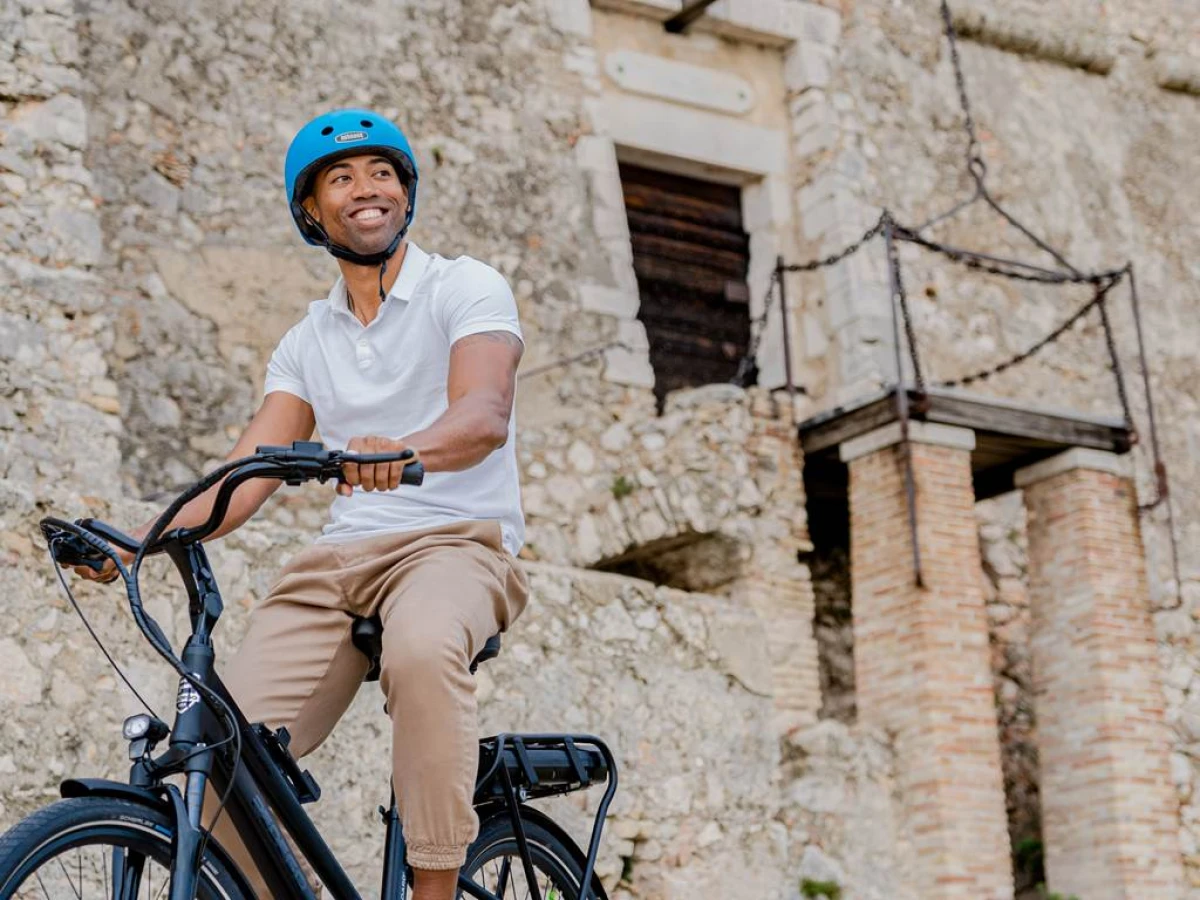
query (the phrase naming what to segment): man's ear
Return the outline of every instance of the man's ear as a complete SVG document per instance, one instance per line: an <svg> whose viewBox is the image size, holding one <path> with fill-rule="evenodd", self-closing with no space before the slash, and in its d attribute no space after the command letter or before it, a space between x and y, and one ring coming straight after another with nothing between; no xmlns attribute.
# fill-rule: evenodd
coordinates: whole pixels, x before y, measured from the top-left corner
<svg viewBox="0 0 1200 900"><path fill-rule="evenodd" d="M311 217L319 224L321 224L321 219L318 207L314 196L311 192L302 202L302 205Z"/></svg>

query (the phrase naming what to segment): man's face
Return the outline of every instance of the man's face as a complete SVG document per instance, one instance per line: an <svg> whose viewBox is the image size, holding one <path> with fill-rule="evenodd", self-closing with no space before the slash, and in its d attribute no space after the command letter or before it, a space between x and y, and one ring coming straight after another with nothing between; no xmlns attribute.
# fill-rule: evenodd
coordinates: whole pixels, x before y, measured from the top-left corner
<svg viewBox="0 0 1200 900"><path fill-rule="evenodd" d="M342 158L320 171L314 180L311 192L303 202L310 215L323 226L331 240L358 253L369 254L384 251L404 224L409 204L408 194L391 161L375 154Z"/></svg>

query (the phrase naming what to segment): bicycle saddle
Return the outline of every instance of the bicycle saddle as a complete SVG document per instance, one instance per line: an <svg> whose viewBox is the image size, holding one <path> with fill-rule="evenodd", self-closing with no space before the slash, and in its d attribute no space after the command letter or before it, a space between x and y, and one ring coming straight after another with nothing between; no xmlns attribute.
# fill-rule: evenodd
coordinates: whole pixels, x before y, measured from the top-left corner
<svg viewBox="0 0 1200 900"><path fill-rule="evenodd" d="M377 615L370 617L353 617L351 635L354 646L368 658L370 665L365 681L375 681L379 679L383 628L381 618ZM497 633L489 638L470 664L470 670L473 675L480 664L498 656L501 649L501 635Z"/></svg>

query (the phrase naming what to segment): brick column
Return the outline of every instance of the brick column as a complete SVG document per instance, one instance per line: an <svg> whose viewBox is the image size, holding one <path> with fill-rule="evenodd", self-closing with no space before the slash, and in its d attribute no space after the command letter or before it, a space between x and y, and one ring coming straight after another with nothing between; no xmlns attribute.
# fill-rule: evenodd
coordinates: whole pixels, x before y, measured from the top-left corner
<svg viewBox="0 0 1200 900"><path fill-rule="evenodd" d="M895 740L902 831L911 843L914 884L905 886L924 900L995 900L1014 896L976 521L970 459L975 433L965 429L915 422L910 424L924 588L915 586L905 484L905 469L898 422L847 442L839 449L850 474L851 558L858 714L860 723L885 729Z"/></svg>
<svg viewBox="0 0 1200 900"><path fill-rule="evenodd" d="M1051 890L1092 900L1177 900L1184 895L1177 800L1169 776L1170 735L1164 722L1164 707L1134 487L1125 473L1124 459L1113 454L1077 448L1017 472L1028 511L1029 558L1033 622L1032 643L1042 814L1048 881Z"/></svg>

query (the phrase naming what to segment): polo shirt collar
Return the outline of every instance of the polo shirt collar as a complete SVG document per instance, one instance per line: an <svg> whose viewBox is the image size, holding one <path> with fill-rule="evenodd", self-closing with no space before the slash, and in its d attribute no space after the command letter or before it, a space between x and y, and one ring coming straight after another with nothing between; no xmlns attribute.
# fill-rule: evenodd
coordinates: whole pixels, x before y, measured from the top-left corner
<svg viewBox="0 0 1200 900"><path fill-rule="evenodd" d="M407 245L399 274L388 294L388 300L397 300L406 303L411 299L420 280L425 271L431 256L409 240ZM348 298L344 279L339 276L326 299L333 311L353 315L349 307Z"/></svg>

